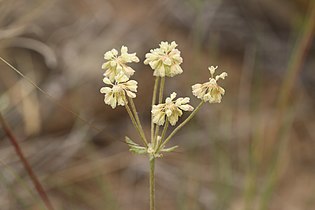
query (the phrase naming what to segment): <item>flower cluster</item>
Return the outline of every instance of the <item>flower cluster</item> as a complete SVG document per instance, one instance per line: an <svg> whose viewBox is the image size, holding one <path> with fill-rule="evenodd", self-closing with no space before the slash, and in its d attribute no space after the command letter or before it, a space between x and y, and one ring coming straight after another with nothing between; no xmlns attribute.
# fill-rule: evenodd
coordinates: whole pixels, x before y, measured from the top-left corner
<svg viewBox="0 0 315 210"><path fill-rule="evenodd" d="M179 117L182 116L183 112L181 111L193 111L194 108L190 105L188 104L190 100L188 97L183 98L179 98L174 101L174 98L175 100L177 94L174 92L170 95L171 96L166 98L165 103L156 105L153 105L152 110L153 119L153 123L162 126L165 122L166 117L167 119L170 123L170 124L174 126L178 120Z"/></svg>
<svg viewBox="0 0 315 210"><path fill-rule="evenodd" d="M218 79L223 79L227 76L227 72L224 72L214 78L214 74L216 70L219 67L214 67L212 66L208 68L210 72L211 76L208 80L210 81L202 84L196 84L192 86L192 93L198 98L206 102L213 103L220 103L222 98L222 94L223 96L225 92L225 90L217 84Z"/></svg>
<svg viewBox="0 0 315 210"><path fill-rule="evenodd" d="M128 49L126 46L122 46L121 49L121 54L122 55L118 56L118 52L115 48L109 51L104 54L104 59L108 61L102 65L102 69L106 70L105 71L104 76L108 78L113 82L114 82L115 76L122 72L129 78L133 75L135 71L130 67L126 65L127 63L138 62L139 62L139 58L135 55L137 54L135 53L128 54Z"/></svg>
<svg viewBox="0 0 315 210"><path fill-rule="evenodd" d="M225 92L225 90L217 84L219 79L225 79L228 73L224 72L215 76L215 72L218 67L213 66L209 67L210 75L209 81L202 84L196 84L192 86L192 91L193 95L202 100L199 106L195 110L189 103L191 98L187 97L182 97L175 99L177 95L175 92L165 99L165 103L155 104L155 97L153 100L151 114L152 112L151 133L151 143L147 142L145 135L134 104L131 99L136 97L137 88L138 83L134 80L129 80L135 71L128 64L140 61L135 53L128 53L128 48L125 46L121 46L120 55L116 49L112 49L104 54L105 63L101 66L104 71L104 77L103 81L106 86L101 88L100 92L104 94L104 103L110 105L113 109L119 106L125 106L130 116L135 127L138 131L145 146L138 145L127 137L126 141L130 147L130 151L140 154L148 154L152 157L160 157L161 152L169 152L177 147L165 148L165 144L171 139L174 133L170 133L169 137L165 137L168 127L168 123L175 126L179 119L183 115L183 111L189 111L193 113L178 127L183 127L196 113L204 102L215 103L220 103ZM177 45L174 41L170 43L166 42L161 42L158 48L150 50L150 52L146 54L144 64L150 65L153 71L153 75L157 77L173 77L184 72L180 66L183 60L178 49L176 49ZM159 95L159 101L163 100L163 94L165 78L162 79L156 78L153 96ZM159 126L165 125L160 137ZM131 110L128 105L129 101L131 104ZM158 94L157 89L160 84L159 92ZM179 129L172 131L176 133Z"/></svg>
<svg viewBox="0 0 315 210"><path fill-rule="evenodd" d="M177 45L176 42L172 41L170 45L168 42L161 42L158 48L150 50L150 51L151 52L146 54L146 59L143 64L149 64L150 66L154 71L153 75L159 77L172 77L176 75L181 74L183 71L180 65L183 61L182 57L180 56L180 52L177 48L176 50Z"/></svg>
<svg viewBox="0 0 315 210"><path fill-rule="evenodd" d="M137 92L137 81L133 80L129 80L129 78L125 75L121 73L115 77L115 83L113 84L110 80L109 78L105 77L103 80L104 83L112 86L112 88L108 87L101 87L100 92L105 94L104 102L109 105L114 109L117 105L117 104L123 106L127 103L126 97L126 93L129 98L135 98L136 96L137 95L133 92Z"/></svg>
<svg viewBox="0 0 315 210"><path fill-rule="evenodd" d="M106 61L101 68L105 70L103 82L107 85L113 86L111 87L102 87L100 90L101 93L105 94L104 100L105 104L110 105L114 109L118 105L123 106L127 104L126 95L131 98L135 98L136 96L135 92L137 92L137 81L128 79L136 72L126 63L139 62L139 58L138 58L135 53L128 54L128 48L122 45L121 50L121 55L118 56L118 51L115 49L110 50L104 54L104 58Z"/></svg>

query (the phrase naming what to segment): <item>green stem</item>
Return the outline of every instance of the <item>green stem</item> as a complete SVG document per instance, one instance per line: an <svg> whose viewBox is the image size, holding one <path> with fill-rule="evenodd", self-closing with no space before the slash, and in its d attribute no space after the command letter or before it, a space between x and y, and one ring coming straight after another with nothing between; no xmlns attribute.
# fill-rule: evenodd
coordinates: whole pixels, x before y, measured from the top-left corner
<svg viewBox="0 0 315 210"><path fill-rule="evenodd" d="M125 107L130 118L132 122L132 123L138 132L141 137L141 139L145 145L146 147L147 145L145 138L142 134L136 121L134 116L133 115L131 110L127 102L125 106Z"/></svg>
<svg viewBox="0 0 315 210"><path fill-rule="evenodd" d="M169 122L166 118L166 120L161 136L161 140L157 148L158 150L160 148L161 144L162 144L165 137L165 135L167 131L169 124Z"/></svg>
<svg viewBox="0 0 315 210"><path fill-rule="evenodd" d="M141 124L137 110L132 98L128 97L131 105L131 108L133 112L134 116L139 128L139 130L141 133L142 137L143 137L146 144L147 145L148 143L144 133L144 131Z"/></svg>
<svg viewBox="0 0 315 210"><path fill-rule="evenodd" d="M164 89L165 81L165 77L162 77L160 83L159 98L158 102L160 103L158 104L162 103Z"/></svg>
<svg viewBox="0 0 315 210"><path fill-rule="evenodd" d="M153 157L149 157L150 159L150 210L155 210L155 158Z"/></svg>
<svg viewBox="0 0 315 210"><path fill-rule="evenodd" d="M201 107L205 102L203 101L201 101L199 105L196 108L189 116L186 120L182 122L179 126L174 129L173 131L165 140L160 146L158 150L159 152L159 149L163 148L177 132L192 119L199 110Z"/></svg>
<svg viewBox="0 0 315 210"><path fill-rule="evenodd" d="M165 77L161 77L160 86L159 92L159 96L158 103L161 104L163 99L163 95L165 82ZM157 124L155 131L154 137L154 141L156 141L159 131L159 127Z"/></svg>
<svg viewBox="0 0 315 210"><path fill-rule="evenodd" d="M159 79L161 77L156 77L153 91L152 104L151 109L155 104L156 100L156 96L158 87ZM155 124L153 122L153 116L151 112L151 142L152 144L154 140L154 136Z"/></svg>

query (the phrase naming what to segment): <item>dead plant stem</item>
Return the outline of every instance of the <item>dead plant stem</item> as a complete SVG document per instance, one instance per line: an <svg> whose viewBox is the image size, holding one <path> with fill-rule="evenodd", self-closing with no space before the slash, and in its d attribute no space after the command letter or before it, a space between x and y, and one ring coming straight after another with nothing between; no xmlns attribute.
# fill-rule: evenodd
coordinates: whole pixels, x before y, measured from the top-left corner
<svg viewBox="0 0 315 210"><path fill-rule="evenodd" d="M6 135L10 141L14 148L16 153L23 165L34 185L36 190L40 196L48 210L54 210L53 206L49 199L49 198L39 180L33 170L31 166L25 157L19 144L16 138L8 125L5 120L1 113L0 114L0 123Z"/></svg>

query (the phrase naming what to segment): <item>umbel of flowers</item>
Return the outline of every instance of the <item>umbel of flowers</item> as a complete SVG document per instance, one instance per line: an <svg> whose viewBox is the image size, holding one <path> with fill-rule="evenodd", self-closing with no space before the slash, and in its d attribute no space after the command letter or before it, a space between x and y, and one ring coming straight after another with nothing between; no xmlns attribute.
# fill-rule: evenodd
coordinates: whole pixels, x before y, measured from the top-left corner
<svg viewBox="0 0 315 210"><path fill-rule="evenodd" d="M135 105L133 101L136 96L138 85L137 81L129 79L136 71L128 65L139 62L139 59L135 53L128 53L128 48L125 46L121 46L120 55L116 49L112 49L104 54L105 63L101 66L104 71L104 77L103 81L106 86L101 88L100 92L105 94L104 99L105 104L110 105L113 109L119 106L124 106L136 130L139 134L142 144L137 143L128 137L125 139L130 151L136 154L144 154L148 155L150 163L150 210L155 210L155 180L154 182L155 159L162 156L164 152L171 152L177 148L177 146L166 148L166 145L179 130L191 120L200 109L205 102L214 103L220 103L225 92L223 88L218 85L219 79L225 79L228 73L224 72L215 76L215 72L218 67L212 66L208 68L210 73L209 81L201 84L196 84L192 86L192 94L201 100L195 109L189 103L191 98L187 97L180 97L175 99L177 95L175 91L170 96L163 100L165 81L166 77L173 77L184 72L181 66L183 59L174 41L170 43L166 42L161 42L158 48L150 50L145 56L144 64L149 65L153 71L153 75L155 79L152 98L151 121L151 134L149 139L145 134ZM191 112L187 118L177 125L179 118L182 117L184 111ZM169 124L174 127L172 132L168 133Z"/></svg>
<svg viewBox="0 0 315 210"><path fill-rule="evenodd" d="M175 98L177 94L174 92L170 95L171 96L166 98L165 103L156 105L153 105L152 110L152 119L153 123L158 124L156 125L162 126L165 122L166 119L173 127L177 122L179 117L182 116L183 112L181 111L193 111L194 108L190 105L188 104L191 98L187 97L183 98L179 98L175 101L173 101Z"/></svg>

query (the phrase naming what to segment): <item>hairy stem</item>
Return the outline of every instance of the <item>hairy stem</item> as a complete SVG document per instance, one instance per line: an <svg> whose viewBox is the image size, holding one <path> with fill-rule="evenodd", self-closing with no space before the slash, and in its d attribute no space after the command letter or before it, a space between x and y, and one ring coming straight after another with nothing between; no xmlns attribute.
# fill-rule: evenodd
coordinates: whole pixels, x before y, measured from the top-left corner
<svg viewBox="0 0 315 210"><path fill-rule="evenodd" d="M165 140L160 146L159 149L163 148L177 132L192 119L199 110L201 107L205 102L203 101L201 101L199 105L196 108L189 116L186 120L182 122L179 126L174 129L173 131Z"/></svg>
<svg viewBox="0 0 315 210"><path fill-rule="evenodd" d="M154 157L150 157L150 210L155 210L155 159Z"/></svg>
<svg viewBox="0 0 315 210"><path fill-rule="evenodd" d="M48 210L54 210L53 206L49 199L49 198L46 193L39 180L33 170L31 166L25 157L20 147L18 142L13 133L7 124L1 113L0 114L0 123L5 133L9 139L14 148L16 153L23 165L34 185L36 190L40 196Z"/></svg>

